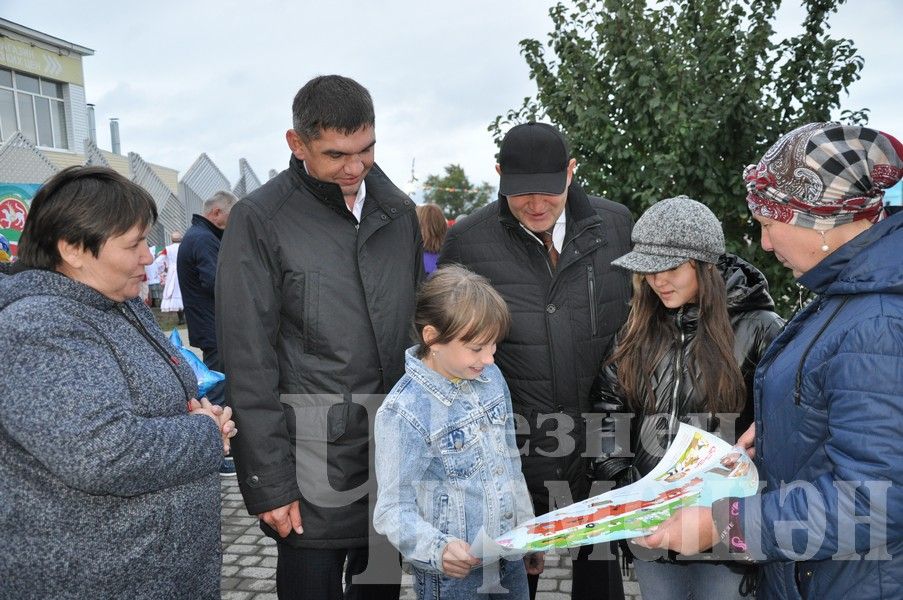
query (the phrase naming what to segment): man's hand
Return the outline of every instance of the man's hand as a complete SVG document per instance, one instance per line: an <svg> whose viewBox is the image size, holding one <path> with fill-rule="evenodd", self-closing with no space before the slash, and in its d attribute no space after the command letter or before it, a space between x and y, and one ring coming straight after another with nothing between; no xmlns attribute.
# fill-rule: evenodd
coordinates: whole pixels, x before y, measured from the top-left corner
<svg viewBox="0 0 903 600"><path fill-rule="evenodd" d="M465 577L469 574L472 567L480 564L480 559L474 557L469 554L470 545L461 540L455 539L448 543L443 551L442 558L442 569L445 574L451 577L461 579Z"/></svg>
<svg viewBox="0 0 903 600"><path fill-rule="evenodd" d="M528 575L540 575L544 570L544 553L540 552L533 552L535 553L530 553L524 556L524 560L526 571Z"/></svg>
<svg viewBox="0 0 903 600"><path fill-rule="evenodd" d="M710 507L688 507L678 509L670 518L657 527L655 532L645 537L637 538L630 541L642 547L667 549L672 550L684 555L694 555L711 548L719 539L713 519Z"/></svg>
<svg viewBox="0 0 903 600"><path fill-rule="evenodd" d="M289 504L257 515L259 519L263 521L277 532L280 537L286 537L293 530L299 535L303 533L302 520L300 512L300 505L298 499Z"/></svg>

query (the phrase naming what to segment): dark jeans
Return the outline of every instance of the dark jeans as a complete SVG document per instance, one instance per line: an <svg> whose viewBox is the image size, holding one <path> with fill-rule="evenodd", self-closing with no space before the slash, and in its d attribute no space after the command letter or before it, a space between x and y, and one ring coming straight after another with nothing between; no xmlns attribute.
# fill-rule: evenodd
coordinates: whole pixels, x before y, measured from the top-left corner
<svg viewBox="0 0 903 600"><path fill-rule="evenodd" d="M573 559L571 598L575 600L624 600L622 577L617 558L609 560L598 560L589 558L595 546L580 546L577 558ZM528 575L528 579L531 600L535 598L539 575Z"/></svg>
<svg viewBox="0 0 903 600"><path fill-rule="evenodd" d="M368 548L328 549L297 548L281 542L277 542L278 555L276 580L279 600L398 600L400 593L400 582L395 584L371 584L367 585L351 584L352 577L365 571L368 560ZM343 587L342 571L347 557L347 568Z"/></svg>
<svg viewBox="0 0 903 600"><path fill-rule="evenodd" d="M218 349L202 349L203 359L204 364L210 369L220 372L224 372L222 362L219 356ZM208 392L207 397L212 404L223 406L225 402L224 389L225 391L225 380L216 385Z"/></svg>

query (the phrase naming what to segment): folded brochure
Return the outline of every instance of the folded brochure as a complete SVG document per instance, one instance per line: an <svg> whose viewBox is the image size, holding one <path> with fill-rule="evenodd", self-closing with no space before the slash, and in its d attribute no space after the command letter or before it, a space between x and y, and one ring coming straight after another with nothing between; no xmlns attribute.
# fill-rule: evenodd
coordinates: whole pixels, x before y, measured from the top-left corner
<svg viewBox="0 0 903 600"><path fill-rule="evenodd" d="M648 535L679 508L693 506L710 506L716 500L727 497L743 497L755 494L758 488L758 474L755 465L744 452L710 433L682 423L669 448L653 470L633 484L595 496L548 513L522 524L493 540L483 537L473 541L471 552L476 557L502 556L578 546Z"/></svg>

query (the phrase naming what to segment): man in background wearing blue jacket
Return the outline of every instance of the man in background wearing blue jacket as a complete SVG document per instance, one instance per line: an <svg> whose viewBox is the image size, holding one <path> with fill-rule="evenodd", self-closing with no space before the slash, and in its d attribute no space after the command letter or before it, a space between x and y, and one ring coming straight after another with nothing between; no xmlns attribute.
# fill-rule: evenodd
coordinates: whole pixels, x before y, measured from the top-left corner
<svg viewBox="0 0 903 600"><path fill-rule="evenodd" d="M203 215L193 214L192 224L183 237L177 260L177 268L190 344L202 350L204 363L210 369L223 372L223 366L218 352L215 325L215 306L214 285L221 238L226 227L231 209L238 199L228 191L218 191L203 204ZM224 403L224 385L221 381L210 392L207 398L213 403L219 405Z"/></svg>

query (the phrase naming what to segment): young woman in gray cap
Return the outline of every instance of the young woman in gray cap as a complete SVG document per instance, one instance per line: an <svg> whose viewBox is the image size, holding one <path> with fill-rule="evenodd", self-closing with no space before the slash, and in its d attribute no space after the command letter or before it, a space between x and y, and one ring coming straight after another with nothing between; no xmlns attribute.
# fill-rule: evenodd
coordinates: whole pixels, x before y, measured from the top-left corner
<svg viewBox="0 0 903 600"><path fill-rule="evenodd" d="M888 217L883 206L883 192L903 178L903 143L875 129L831 123L811 123L782 136L745 174L749 208L762 229L761 246L775 255L816 298L793 318L763 357L755 376L755 429L749 438L764 488L758 495L716 502L712 508L681 509L642 544L693 553L721 540L743 556L762 562L759 599L903 599L903 297L903 214Z"/></svg>
<svg viewBox="0 0 903 600"><path fill-rule="evenodd" d="M641 216L633 230L634 250L611 263L633 272L634 294L628 319L620 334L613 356L602 368L594 389L595 411L603 414L632 413L629 457L605 457L595 460L593 476L598 480L629 484L650 472L666 450L681 421L721 434L730 443L752 423L752 379L757 362L784 324L774 309L765 278L755 267L735 256L726 254L721 223L706 206L685 196L658 201ZM643 598L668 599L722 600L741 597L741 584L748 567L710 560L676 561L662 557L661 551L637 551L636 571ZM603 428L613 430L617 417L603 422Z"/></svg>

